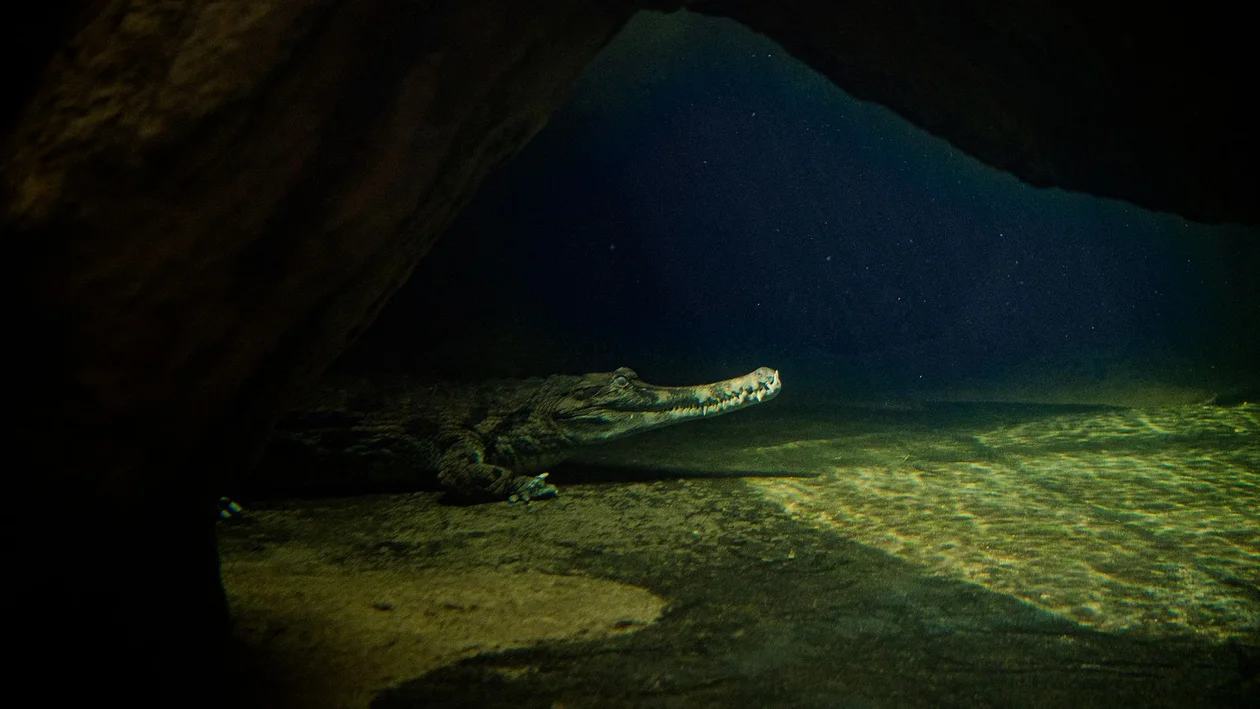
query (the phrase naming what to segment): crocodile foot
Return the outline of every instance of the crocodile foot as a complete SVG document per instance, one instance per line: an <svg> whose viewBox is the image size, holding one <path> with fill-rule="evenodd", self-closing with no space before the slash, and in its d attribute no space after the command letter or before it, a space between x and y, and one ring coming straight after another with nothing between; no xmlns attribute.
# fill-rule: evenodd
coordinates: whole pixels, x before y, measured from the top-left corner
<svg viewBox="0 0 1260 709"><path fill-rule="evenodd" d="M537 476L515 476L508 483L509 494L507 498L509 502L528 502L532 500L555 498L558 494L558 489L545 481L550 473L543 473Z"/></svg>

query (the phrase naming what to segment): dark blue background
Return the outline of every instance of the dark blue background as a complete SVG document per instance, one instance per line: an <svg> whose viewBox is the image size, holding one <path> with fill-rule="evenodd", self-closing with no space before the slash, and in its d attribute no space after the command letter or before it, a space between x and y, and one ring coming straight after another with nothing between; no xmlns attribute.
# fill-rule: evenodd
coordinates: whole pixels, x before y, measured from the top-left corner
<svg viewBox="0 0 1260 709"><path fill-rule="evenodd" d="M370 332L353 361L368 368L425 366L445 376L478 376L634 366L647 378L664 382L732 375L766 363L798 376L876 392L936 388L1051 369L1082 379L1122 375L1197 380L1253 375L1260 307L1254 273L1260 240L1255 230L1199 225L1116 201L1031 187L977 162L877 105L856 101L764 39L731 22L682 14L643 14L597 59L567 105L516 159L492 178Z"/></svg>

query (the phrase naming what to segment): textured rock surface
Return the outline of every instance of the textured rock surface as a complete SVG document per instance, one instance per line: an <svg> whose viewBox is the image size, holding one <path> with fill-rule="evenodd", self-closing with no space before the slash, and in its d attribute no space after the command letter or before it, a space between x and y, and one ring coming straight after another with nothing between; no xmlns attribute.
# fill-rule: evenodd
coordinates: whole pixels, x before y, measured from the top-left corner
<svg viewBox="0 0 1260 709"><path fill-rule="evenodd" d="M45 632L102 636L126 626L156 655L178 656L167 641L207 630L189 608L220 608L207 501L215 478L237 473L272 416L366 324L488 172L537 131L585 65L632 12L631 3L558 0L530 3L291 0L195 2L98 0L44 4L37 24L9 28L8 99L0 110L0 210L15 298L10 330L18 340L11 405L20 420L11 430L30 491L24 550L12 566L31 577L31 601L65 610L63 624ZM858 95L881 100L983 159L1039 184L1061 184L1206 218L1258 222L1254 178L1240 168L1255 152L1230 101L1247 94L1226 73L1230 36L1217 37L1212 53L1198 46L1211 22L1215 33L1242 32L1228 17L1101 19L1084 3L1057 4L1054 15L1024 14L998 2L973 2L940 15L933 3L814 3L699 2L696 9L730 16L766 33ZM84 651L112 652L112 639Z"/></svg>
<svg viewBox="0 0 1260 709"><path fill-rule="evenodd" d="M315 376L400 283L486 173L538 131L584 67L631 14L623 3L550 2L538 3L234 2L101 2L66 13L68 35L25 102L9 115L3 155L3 213L21 332L30 332L18 366L19 460L32 460L35 499L52 500L25 520L39 540L19 562L37 582L32 600L62 608L63 626L40 629L47 638L69 633L99 635L102 645L86 652L111 652L113 631L126 627L149 656L179 656L171 644L203 633L223 599L213 591L191 599L188 588L216 588L211 495L217 479L236 473L283 398ZM153 533L174 547L155 548Z"/></svg>
<svg viewBox="0 0 1260 709"><path fill-rule="evenodd" d="M625 9L575 11L586 3L550 3L549 12L503 13L495 3L467 3L428 12L391 3L110 3L80 32L54 65L7 147L5 225L21 235L22 291L30 296L30 315L57 337L33 345L37 357L63 366L46 368L50 385L72 385L66 396L45 400L49 415L71 419L85 429L75 438L91 438L108 421L114 446L150 449L156 438L184 444L211 432L218 441L257 427L253 412L327 363L400 282L487 172L537 131L583 67L627 17ZM123 450L113 473L131 485L133 452Z"/></svg>

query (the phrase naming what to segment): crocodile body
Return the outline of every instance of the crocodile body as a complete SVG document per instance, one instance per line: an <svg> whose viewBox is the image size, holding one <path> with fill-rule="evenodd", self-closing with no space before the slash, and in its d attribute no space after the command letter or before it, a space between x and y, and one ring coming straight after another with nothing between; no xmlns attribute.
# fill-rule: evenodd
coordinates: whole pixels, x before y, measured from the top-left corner
<svg viewBox="0 0 1260 709"><path fill-rule="evenodd" d="M545 471L580 447L691 420L724 414L775 397L782 386L777 370L762 367L744 376L697 386L666 387L646 384L629 368L590 374L489 382L475 385L419 384L406 378L354 382L323 389L282 421L272 438L262 465L325 480L339 480L363 488L415 486L421 477L435 475L442 486L463 498L525 500L555 496L556 488L546 482Z"/></svg>

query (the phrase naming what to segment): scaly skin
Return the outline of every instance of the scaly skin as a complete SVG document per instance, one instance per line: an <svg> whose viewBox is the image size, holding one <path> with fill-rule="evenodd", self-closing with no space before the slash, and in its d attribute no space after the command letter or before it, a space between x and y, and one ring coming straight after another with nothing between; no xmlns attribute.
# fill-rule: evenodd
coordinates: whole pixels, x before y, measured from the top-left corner
<svg viewBox="0 0 1260 709"><path fill-rule="evenodd" d="M404 487L421 475L435 475L445 488L466 499L524 501L552 497L558 493L542 473L578 448L661 427L735 411L777 396L781 388L778 371L763 367L744 376L698 386L664 387L646 384L628 367L609 372L490 382L476 385L420 385L406 378L357 382L323 390L280 423L263 466L297 466L367 487Z"/></svg>

